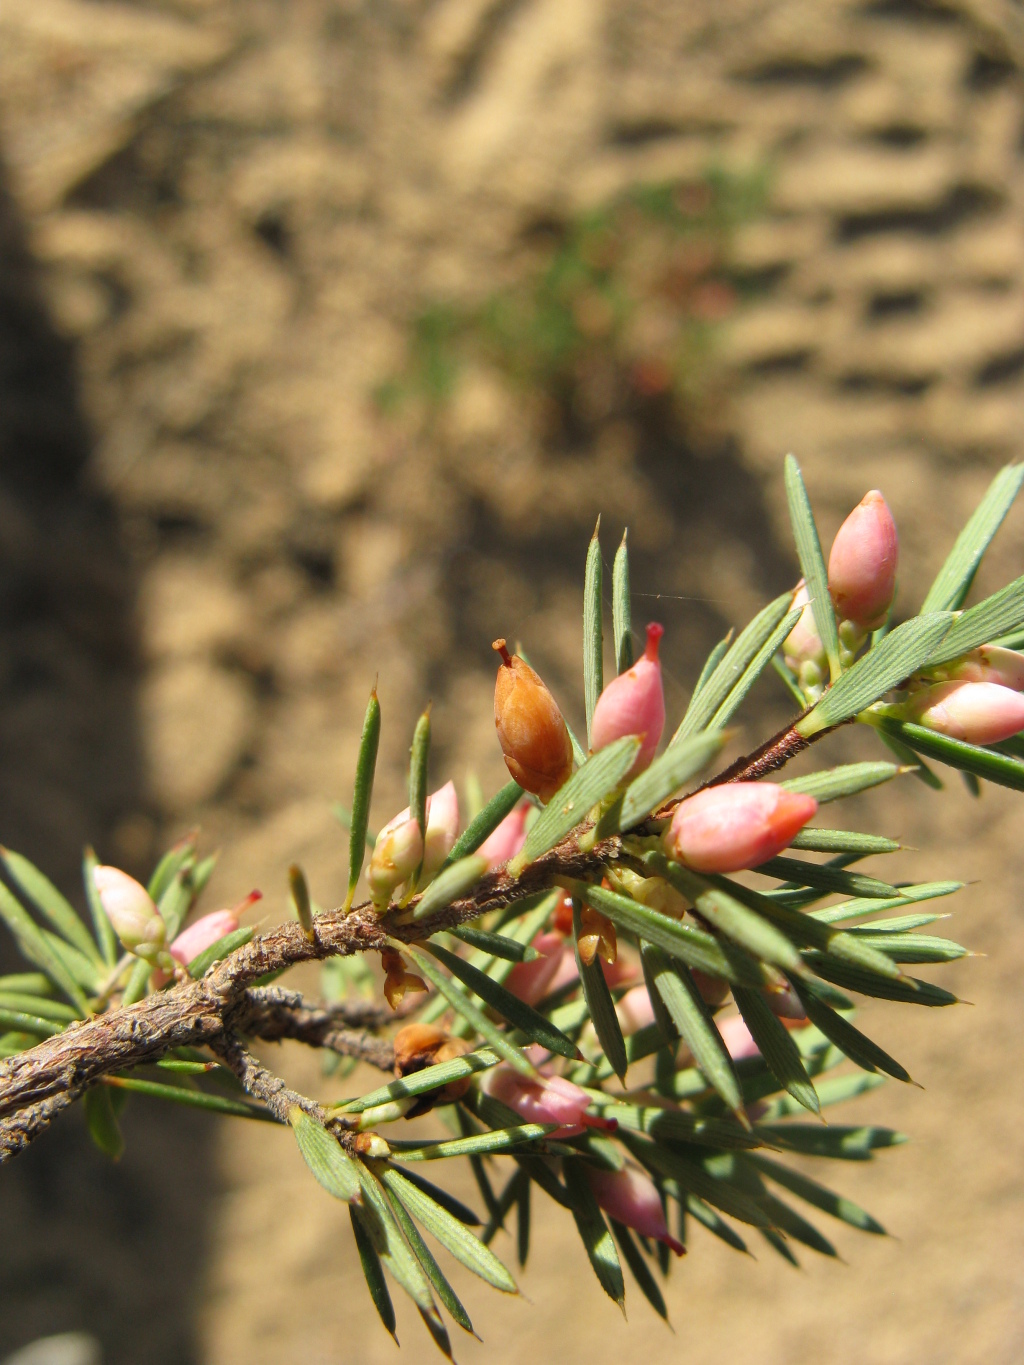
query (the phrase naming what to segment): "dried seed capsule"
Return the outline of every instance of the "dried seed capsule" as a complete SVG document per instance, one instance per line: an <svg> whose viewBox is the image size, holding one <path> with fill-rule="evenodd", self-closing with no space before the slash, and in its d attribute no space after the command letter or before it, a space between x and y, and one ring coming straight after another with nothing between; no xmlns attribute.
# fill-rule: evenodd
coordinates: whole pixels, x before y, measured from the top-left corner
<svg viewBox="0 0 1024 1365"><path fill-rule="evenodd" d="M647 626L647 641L644 655L629 669L611 681L602 692L595 707L591 729L591 748L596 751L627 735L639 735L643 741L629 775L635 775L648 767L653 758L665 724L665 707L661 668L658 657L659 643L664 631L661 625L654 623Z"/></svg>
<svg viewBox="0 0 1024 1365"><path fill-rule="evenodd" d="M563 786L572 772L572 747L562 715L550 692L535 671L518 656L509 654L504 639L498 639L492 646L502 657L496 680L494 702L496 729L508 770L515 781L526 790L547 801Z"/></svg>
<svg viewBox="0 0 1024 1365"><path fill-rule="evenodd" d="M812 797L791 792L769 783L737 783L708 788L682 800L663 839L669 855L696 871L726 873L754 867L779 853L816 812L818 802Z"/></svg>

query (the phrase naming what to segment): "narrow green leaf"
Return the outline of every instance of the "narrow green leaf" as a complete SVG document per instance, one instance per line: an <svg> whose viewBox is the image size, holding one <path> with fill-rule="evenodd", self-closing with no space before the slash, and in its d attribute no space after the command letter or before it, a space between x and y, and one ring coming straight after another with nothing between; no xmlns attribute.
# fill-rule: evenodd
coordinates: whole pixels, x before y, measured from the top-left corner
<svg viewBox="0 0 1024 1365"><path fill-rule="evenodd" d="M831 677L834 686L840 675L839 642L835 615L828 586L827 572L817 529L799 465L792 453L785 458L784 478L790 517L800 564L812 608L815 624L828 658Z"/></svg>
<svg viewBox="0 0 1024 1365"><path fill-rule="evenodd" d="M903 766L912 772L915 777L925 785L934 790L942 790L944 783L931 769L920 756L894 736L876 727L876 733L882 741L895 755ZM865 720L870 720L870 712L865 715Z"/></svg>
<svg viewBox="0 0 1024 1365"><path fill-rule="evenodd" d="M178 934L195 900L195 867L194 860L186 859L178 869L156 903L167 928L167 940L172 941Z"/></svg>
<svg viewBox="0 0 1024 1365"><path fill-rule="evenodd" d="M787 1092L812 1113L820 1115L820 1104L813 1082L808 1074L798 1049L789 1032L772 1011L762 993L737 986L733 992L739 1010L770 1071Z"/></svg>
<svg viewBox="0 0 1024 1365"><path fill-rule="evenodd" d="M514 781L510 781L480 810L456 841L443 866L442 870L477 850L481 845L514 808L523 794L523 789Z"/></svg>
<svg viewBox="0 0 1024 1365"><path fill-rule="evenodd" d="M780 786L789 791L814 796L820 805L855 794L891 780L900 774L901 768L897 765L887 762L865 762L842 765L781 782Z"/></svg>
<svg viewBox="0 0 1024 1365"><path fill-rule="evenodd" d="M269 1110L257 1105L175 1085L126 1076L105 1076L102 1083L118 1090L130 1091L166 1101L204 1110L208 1112L274 1123L279 1122Z"/></svg>
<svg viewBox="0 0 1024 1365"><path fill-rule="evenodd" d="M117 1161L123 1153L125 1144L111 1100L110 1087L103 1085L93 1085L85 1094L83 1104L87 1127L92 1141L101 1152L112 1160Z"/></svg>
<svg viewBox="0 0 1024 1365"><path fill-rule="evenodd" d="M442 1207L458 1221L468 1227L475 1227L481 1225L481 1220L473 1209L414 1170L404 1172L406 1180Z"/></svg>
<svg viewBox="0 0 1024 1365"><path fill-rule="evenodd" d="M79 1010L83 1017L89 1013L88 1001L80 985L66 966L61 956L55 951L43 932L5 885L0 884L0 914L16 941L22 955L42 969L46 974Z"/></svg>
<svg viewBox="0 0 1024 1365"><path fill-rule="evenodd" d="M765 1192L760 1201L762 1206L782 1232L822 1255L835 1258L839 1255L836 1248L817 1228L783 1201Z"/></svg>
<svg viewBox="0 0 1024 1365"><path fill-rule="evenodd" d="M42 1038L54 1036L63 1031L64 1024L32 1014L0 1006L0 1028L30 1034Z"/></svg>
<svg viewBox="0 0 1024 1365"><path fill-rule="evenodd" d="M998 473L958 538L929 590L921 609L923 614L960 608L967 595L979 563L1012 504L1024 479L1024 464L1006 466Z"/></svg>
<svg viewBox="0 0 1024 1365"><path fill-rule="evenodd" d="M773 669L783 683L792 700L802 709L806 706L806 699L800 687L796 677L780 655L776 653L771 659Z"/></svg>
<svg viewBox="0 0 1024 1365"><path fill-rule="evenodd" d="M628 786L623 800L619 826L623 830L630 829L656 810L688 781L704 769L721 750L725 737L716 730L711 730L687 740L683 740L668 749Z"/></svg>
<svg viewBox="0 0 1024 1365"><path fill-rule="evenodd" d="M697 1196L729 1216L756 1227L768 1227L772 1225L771 1220L751 1197L729 1181L710 1174L700 1162L669 1148L637 1137L627 1132L622 1135L622 1141L636 1158L651 1171L675 1183L679 1190Z"/></svg>
<svg viewBox="0 0 1024 1365"><path fill-rule="evenodd" d="M862 967L850 960L843 960L833 955L811 951L806 954L806 960L820 976L844 989L858 992L865 995L928 1007L942 1007L960 1003L955 995L929 982L907 975L893 976L876 974L873 970ZM858 936L854 941L860 944L864 939ZM897 970L894 964L890 964L891 970Z"/></svg>
<svg viewBox="0 0 1024 1365"><path fill-rule="evenodd" d="M498 1155L519 1149L552 1133L559 1125L549 1124L520 1124L503 1129L495 1129L465 1137L436 1142L389 1142L392 1149L392 1159L404 1162L415 1162L447 1159L464 1156Z"/></svg>
<svg viewBox="0 0 1024 1365"><path fill-rule="evenodd" d="M632 766L641 741L636 736L626 736L605 747L588 759L551 800L529 830L523 849L508 865L511 876L518 876L526 866L546 853L581 823L593 807L607 798L619 785Z"/></svg>
<svg viewBox="0 0 1024 1365"><path fill-rule="evenodd" d="M10 1011L17 1011L62 1023L71 1022L80 1017L75 1009L61 1001L55 1000L35 994L0 990L0 1008Z"/></svg>
<svg viewBox="0 0 1024 1365"><path fill-rule="evenodd" d="M865 924L851 926L848 932L857 935L875 936L902 935L911 930L928 925L942 919L949 918L949 914L927 913L919 913L870 922Z"/></svg>
<svg viewBox="0 0 1024 1365"><path fill-rule="evenodd" d="M48 996L52 994L53 984L45 974L41 973L30 972L9 974L0 976L0 991L28 994L36 996L41 995Z"/></svg>
<svg viewBox="0 0 1024 1365"><path fill-rule="evenodd" d="M517 1261L521 1268L525 1268L528 1258L529 1251L531 1216L531 1178L527 1170L519 1166L516 1174L517 1188L516 1206L517 1210Z"/></svg>
<svg viewBox="0 0 1024 1365"><path fill-rule="evenodd" d="M461 1328L469 1333L474 1334L472 1323L466 1310L441 1270L436 1260L425 1243L412 1218L395 1191L386 1189L391 1209L405 1239L442 1304Z"/></svg>
<svg viewBox="0 0 1024 1365"><path fill-rule="evenodd" d="M944 938L928 935L918 935L905 933L863 932L863 938L877 950L883 952L895 962L906 965L946 963L957 960L969 955L968 950L958 943ZM872 926L865 926L866 931Z"/></svg>
<svg viewBox="0 0 1024 1365"><path fill-rule="evenodd" d="M694 687L691 699L691 705L693 700L711 678L732 642L734 632L731 627L726 635L710 652Z"/></svg>
<svg viewBox="0 0 1024 1365"><path fill-rule="evenodd" d="M333 802L331 806L332 814L344 828L351 830L352 820L352 813L350 809L339 802ZM372 853L376 840L376 833L368 828L364 840L365 845Z"/></svg>
<svg viewBox="0 0 1024 1365"><path fill-rule="evenodd" d="M652 944L640 941L641 965L645 984L657 1028L666 1047L672 1048L678 1038L678 1031L657 988L655 977L663 959L663 950Z"/></svg>
<svg viewBox="0 0 1024 1365"><path fill-rule="evenodd" d="M632 666L634 659L632 634L629 566L627 540L628 530L624 530L622 540L613 561L613 621L615 654L617 673L622 674Z"/></svg>
<svg viewBox="0 0 1024 1365"><path fill-rule="evenodd" d="M670 747L710 727L716 714L742 678L766 641L771 638L781 620L787 615L791 594L786 592L763 608L743 630L715 667L714 671L693 695L683 719L670 741Z"/></svg>
<svg viewBox="0 0 1024 1365"><path fill-rule="evenodd" d="M787 614L760 648L711 720L709 729L722 729L742 703L760 676L768 666L802 614L802 608L798 607Z"/></svg>
<svg viewBox="0 0 1024 1365"><path fill-rule="evenodd" d="M531 1005L515 996L504 987L468 962L434 943L426 943L422 947L510 1024L549 1051L576 1061L581 1055L575 1043Z"/></svg>
<svg viewBox="0 0 1024 1365"><path fill-rule="evenodd" d="M81 953L56 932L42 928L42 935L55 956L58 957L71 976L88 995L97 992L105 968L92 957L88 957Z"/></svg>
<svg viewBox="0 0 1024 1365"><path fill-rule="evenodd" d="M702 1073L728 1106L738 1115L742 1112L742 1099L739 1081L732 1060L710 1013L687 967L664 954L652 968L656 987L672 1019Z"/></svg>
<svg viewBox="0 0 1024 1365"><path fill-rule="evenodd" d="M628 1063L625 1044L612 997L598 955L588 965L581 957L579 947L582 924L580 901L573 898L573 936L575 959L587 1006L601 1049L620 1081L624 1081Z"/></svg>
<svg viewBox="0 0 1024 1365"><path fill-rule="evenodd" d="M421 1265L403 1236L383 1187L375 1175L361 1162L353 1162L358 1175L361 1197L357 1213L385 1269L413 1301L424 1317L433 1323L431 1333L444 1351L447 1337L433 1298L430 1284ZM448 1343L445 1354L452 1354Z"/></svg>
<svg viewBox="0 0 1024 1365"><path fill-rule="evenodd" d="M591 743L592 723L595 706L603 688L602 558L599 538L600 516L597 523L588 548L585 573L583 616L584 678L585 701L588 747Z"/></svg>
<svg viewBox="0 0 1024 1365"><path fill-rule="evenodd" d="M1024 624L1024 575L966 611L956 619L937 652L928 662L930 667L938 666L983 645Z"/></svg>
<svg viewBox="0 0 1024 1365"><path fill-rule="evenodd" d="M584 1087L592 1100L592 1107L604 1116L616 1119L620 1128L644 1134L664 1143L682 1142L698 1146L740 1150L759 1145L759 1141L734 1119L698 1116L685 1109L624 1101L589 1087ZM701 1079L702 1092L707 1090L707 1083Z"/></svg>
<svg viewBox="0 0 1024 1365"><path fill-rule="evenodd" d="M880 1073L859 1071L842 1077L818 1080L816 1087L821 1109L856 1098L886 1083L886 1077ZM804 1108L788 1094L784 1094L768 1102L759 1122L764 1123L773 1122L785 1117L804 1116Z"/></svg>
<svg viewBox="0 0 1024 1365"><path fill-rule="evenodd" d="M643 855L645 869L663 878L691 902L696 912L712 927L758 959L787 970L802 973L805 969L799 953L786 935L730 892L731 888L717 887L709 881L656 851Z"/></svg>
<svg viewBox="0 0 1024 1365"><path fill-rule="evenodd" d="M610 1232L585 1175L581 1161L563 1161L563 1177L570 1202L572 1213L592 1267L602 1289L624 1310L625 1288L620 1264Z"/></svg>
<svg viewBox="0 0 1024 1365"><path fill-rule="evenodd" d="M94 878L94 871L99 864L95 854L91 847L85 847L83 858L83 878L86 897L104 962L111 968L115 965L121 953L121 947L100 900Z"/></svg>
<svg viewBox="0 0 1024 1365"><path fill-rule="evenodd" d="M465 895L488 870L489 864L487 857L479 854L471 854L448 866L436 876L419 898L412 912L412 919L417 922L424 920Z"/></svg>
<svg viewBox="0 0 1024 1365"><path fill-rule="evenodd" d="M392 1301L387 1286L380 1258L366 1229L357 1207L350 1205L349 1210L353 1234L363 1273L372 1301L385 1328L398 1344L396 1332L396 1317Z"/></svg>
<svg viewBox="0 0 1024 1365"><path fill-rule="evenodd" d="M96 963L103 963L103 958L95 942L78 914L48 878L23 856L5 848L0 850L0 859L9 875L21 892L21 899L36 908L64 938L81 953Z"/></svg>
<svg viewBox="0 0 1024 1365"><path fill-rule="evenodd" d="M150 878L147 888L150 897L158 904L172 882L185 865L194 859L197 831L192 833L175 843L160 859Z"/></svg>
<svg viewBox="0 0 1024 1365"><path fill-rule="evenodd" d="M205 975L213 964L228 956L238 948L247 943L254 937L255 930L252 926L240 928L225 936L207 948L188 964L187 971L192 978L198 979Z"/></svg>
<svg viewBox="0 0 1024 1365"><path fill-rule="evenodd" d="M696 1196L691 1194L683 1194L682 1207L706 1228L731 1248L740 1252L749 1254L746 1243L732 1227L728 1224L708 1205Z"/></svg>
<svg viewBox="0 0 1024 1365"><path fill-rule="evenodd" d="M712 935L670 917L619 894L600 887L579 883L574 885L573 893L613 920L619 927L661 948L690 967L732 982L755 985L763 984L763 972L755 962L736 952L725 953L722 947Z"/></svg>
<svg viewBox="0 0 1024 1365"><path fill-rule="evenodd" d="M133 965L126 985L122 994L122 1006L126 1007L136 1003L146 995L149 981L153 970L151 964L139 958Z"/></svg>
<svg viewBox="0 0 1024 1365"><path fill-rule="evenodd" d="M819 1124L780 1123L776 1124L757 1124L757 1130L770 1145L804 1155L849 1160L870 1160L874 1151L901 1144L907 1140L905 1135L889 1129L866 1126L857 1127L836 1125L825 1127Z"/></svg>
<svg viewBox="0 0 1024 1365"><path fill-rule="evenodd" d="M295 1105L289 1113L289 1121L304 1160L317 1181L333 1196L351 1204L361 1202L361 1187L358 1162L345 1151L335 1137L313 1118Z"/></svg>
<svg viewBox="0 0 1024 1365"><path fill-rule="evenodd" d="M484 1015L470 999L465 992L441 972L428 954L394 940L388 940L392 945L411 957L418 968L447 1000L454 1010L487 1042L491 1049L507 1061L521 1074L533 1078L537 1075L536 1069L523 1052L510 1041L503 1031Z"/></svg>
<svg viewBox="0 0 1024 1365"><path fill-rule="evenodd" d="M349 850L349 879L345 907L351 906L365 857L370 810L381 727L381 711L374 684L365 712L356 765L351 814Z"/></svg>
<svg viewBox="0 0 1024 1365"><path fill-rule="evenodd" d="M665 1321L669 1322L666 1304L659 1286L627 1227L610 1217L610 1226L624 1258L639 1288L658 1315Z"/></svg>
<svg viewBox="0 0 1024 1365"><path fill-rule="evenodd" d="M431 737L430 705L429 704L416 723L410 753L409 782L409 809L412 817L416 819L424 839L426 834L426 814L429 754ZM413 890L418 880L422 869L418 868L412 879Z"/></svg>
<svg viewBox="0 0 1024 1365"><path fill-rule="evenodd" d="M872 716L870 723L886 737L893 737L913 750L943 763L997 784L1016 790L1024 790L1024 762L1000 753L941 735L922 726L908 722L901 722L887 716Z"/></svg>
<svg viewBox="0 0 1024 1365"><path fill-rule="evenodd" d="M290 894L296 917L307 939L314 941L313 910L307 880L303 871L297 863L291 863L288 870Z"/></svg>
<svg viewBox="0 0 1024 1365"><path fill-rule="evenodd" d="M943 897L963 889L964 884L959 882L934 882L899 887L897 896L887 901L857 898L840 904L809 912L808 917L823 923L831 924L848 921L866 914L871 914Z"/></svg>
<svg viewBox="0 0 1024 1365"><path fill-rule="evenodd" d="M499 1259L456 1218L427 1194L406 1174L392 1167L387 1167L382 1171L381 1178L385 1186L405 1207L462 1265L500 1291L513 1294L518 1292L514 1279Z"/></svg>
<svg viewBox="0 0 1024 1365"><path fill-rule="evenodd" d="M856 716L926 664L936 651L953 619L950 613L936 613L928 616L912 618L889 633L846 671L811 711L795 725L796 732L807 738Z"/></svg>
<svg viewBox="0 0 1024 1365"><path fill-rule="evenodd" d="M491 958L497 958L513 963L534 961L540 956L534 948L515 939L467 925L448 930L449 934Z"/></svg>
<svg viewBox="0 0 1024 1365"><path fill-rule="evenodd" d="M897 840L858 832L805 827L793 839L789 845L790 849L835 853L854 853L860 856L868 856L899 851L902 846Z"/></svg>
<svg viewBox="0 0 1024 1365"><path fill-rule="evenodd" d="M883 1226L858 1205L843 1196L837 1194L802 1174L770 1158L755 1153L748 1158L762 1173L806 1202L837 1219L862 1231L878 1235L887 1235Z"/></svg>
<svg viewBox="0 0 1024 1365"><path fill-rule="evenodd" d="M797 887L809 887L828 893L834 893L880 899L890 898L896 894L895 887L876 878L859 873L854 873L825 864L818 864L782 856L778 856L761 863L753 870L759 874L785 881Z"/></svg>

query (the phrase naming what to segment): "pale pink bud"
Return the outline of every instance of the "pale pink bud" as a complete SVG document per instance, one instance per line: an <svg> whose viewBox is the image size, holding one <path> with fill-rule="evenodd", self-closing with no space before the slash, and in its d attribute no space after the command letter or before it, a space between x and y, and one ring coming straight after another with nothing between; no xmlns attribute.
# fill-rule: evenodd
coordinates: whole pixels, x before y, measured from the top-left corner
<svg viewBox="0 0 1024 1365"><path fill-rule="evenodd" d="M480 846L477 852L489 859L490 871L502 866L522 848L526 837L525 825L530 809L529 804L521 803L510 812Z"/></svg>
<svg viewBox="0 0 1024 1365"><path fill-rule="evenodd" d="M884 622L895 593L898 552L897 532L891 513L879 490L870 490L845 520L835 537L829 557L828 574L829 587L838 617L854 622L865 630L874 629Z"/></svg>
<svg viewBox="0 0 1024 1365"><path fill-rule="evenodd" d="M542 1077L534 1080L522 1075L507 1064L503 1063L488 1072L484 1084L488 1093L516 1112L525 1122L560 1125L551 1137L562 1138L580 1135L591 1122L584 1115L591 1101L586 1092L560 1076Z"/></svg>
<svg viewBox="0 0 1024 1365"><path fill-rule="evenodd" d="M763 993L767 1003L773 1012L780 1018L800 1021L807 1018L806 1011L799 997L792 987L788 985L780 989L767 989Z"/></svg>
<svg viewBox="0 0 1024 1365"><path fill-rule="evenodd" d="M664 841L669 855L698 872L728 873L757 866L786 848L796 834L817 811L817 802L813 797L795 793L769 783L746 783L738 782L707 788L684 800L678 806Z"/></svg>
<svg viewBox="0 0 1024 1365"><path fill-rule="evenodd" d="M591 730L591 748L596 751L625 736L635 735L642 737L642 744L630 772L631 776L647 768L653 758L665 724L665 707L660 663L658 657L659 642L664 632L662 625L652 623L647 628L647 641L644 655L628 670L614 679L604 688L595 706Z"/></svg>
<svg viewBox="0 0 1024 1365"><path fill-rule="evenodd" d="M627 991L620 999L615 1007L623 1036L629 1036L654 1023L655 1019L649 993L645 985L639 985Z"/></svg>
<svg viewBox="0 0 1024 1365"><path fill-rule="evenodd" d="M235 932L239 926L238 916L234 911L225 909L205 915L183 930L171 943L169 949L171 954L181 965L186 966L207 949L228 935Z"/></svg>
<svg viewBox="0 0 1024 1365"><path fill-rule="evenodd" d="M794 593L789 610L799 607L804 609L783 645L783 651L786 662L797 675L804 664L824 665L825 652L817 630L813 612L805 582L801 580Z"/></svg>
<svg viewBox="0 0 1024 1365"><path fill-rule="evenodd" d="M101 904L117 936L126 949L148 960L154 960L165 943L166 926L156 906L144 887L131 876L112 866L99 866L94 869L94 882Z"/></svg>
<svg viewBox="0 0 1024 1365"><path fill-rule="evenodd" d="M556 931L545 931L535 937L531 946L541 955L532 961L517 963L510 972L505 984L514 995L533 1006L551 992L553 982L559 973L566 955L566 940L562 934Z"/></svg>
<svg viewBox="0 0 1024 1365"><path fill-rule="evenodd" d="M947 665L942 670L950 680L996 683L1016 691L1024 691L1024 654L1001 647L986 645Z"/></svg>
<svg viewBox="0 0 1024 1365"><path fill-rule="evenodd" d="M740 1061L759 1056L760 1051L741 1015L733 1015L724 1020L716 1020L717 1027L728 1052L733 1061Z"/></svg>
<svg viewBox="0 0 1024 1365"><path fill-rule="evenodd" d="M418 822L404 813L405 818L397 817L382 830L377 838L367 873L367 880L373 902L378 905L386 904L397 887L410 878L423 858L423 841Z"/></svg>
<svg viewBox="0 0 1024 1365"><path fill-rule="evenodd" d="M584 1169L597 1203L613 1219L637 1231L640 1235L665 1243L678 1255L682 1255L685 1249L668 1231L661 1199L656 1186L648 1176L631 1167L626 1167L619 1172L587 1165Z"/></svg>
<svg viewBox="0 0 1024 1365"><path fill-rule="evenodd" d="M427 816L423 863L423 877L431 877L438 871L448 856L458 837L460 816L456 790L453 782L450 781L428 797L426 812Z"/></svg>
<svg viewBox="0 0 1024 1365"><path fill-rule="evenodd" d="M994 744L1006 739L1024 729L1024 695L1000 684L984 682L952 682L935 685L915 694L905 706L905 714L927 727L949 737L981 745Z"/></svg>

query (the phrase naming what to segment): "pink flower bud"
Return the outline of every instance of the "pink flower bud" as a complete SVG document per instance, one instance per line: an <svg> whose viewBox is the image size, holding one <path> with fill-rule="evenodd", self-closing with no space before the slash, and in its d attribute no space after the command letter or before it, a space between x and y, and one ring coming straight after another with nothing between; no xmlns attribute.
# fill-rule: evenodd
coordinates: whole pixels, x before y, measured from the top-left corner
<svg viewBox="0 0 1024 1365"><path fill-rule="evenodd" d="M415 872L423 857L423 839L416 818L409 818L406 811L385 826L378 835L367 873L367 880L373 902L379 906L387 904L393 892Z"/></svg>
<svg viewBox="0 0 1024 1365"><path fill-rule="evenodd" d="M522 848L526 837L525 824L531 808L527 803L521 803L510 812L480 846L477 852L488 858L491 871L502 866Z"/></svg>
<svg viewBox="0 0 1024 1365"><path fill-rule="evenodd" d="M813 611L805 582L801 580L794 593L789 610L799 607L804 609L783 645L784 656L787 664L798 675L802 666L808 663L821 666L825 663L825 652L816 627Z"/></svg>
<svg viewBox="0 0 1024 1365"><path fill-rule="evenodd" d="M647 628L647 641L644 655L628 670L611 681L603 690L595 707L591 730L591 748L596 751L625 736L634 735L642 737L642 744L630 773L634 775L647 768L653 758L665 724L665 707L660 663L658 657L659 643L664 631L661 625L652 622Z"/></svg>
<svg viewBox="0 0 1024 1365"><path fill-rule="evenodd" d="M682 1255L686 1248L668 1233L661 1199L656 1186L648 1176L631 1167L626 1167L619 1172L587 1165L585 1169L587 1178L599 1206L616 1221L634 1229L642 1236L665 1243L678 1255Z"/></svg>
<svg viewBox="0 0 1024 1365"><path fill-rule="evenodd" d="M562 934L556 931L545 931L535 937L531 946L541 955L532 961L517 963L512 969L506 981L507 987L516 997L533 1006L551 992L553 982L559 973L566 955L566 940Z"/></svg>
<svg viewBox="0 0 1024 1365"><path fill-rule="evenodd" d="M94 869L94 883L102 906L117 936L126 949L150 961L154 961L165 943L166 926L156 906L146 890L140 883L119 869L111 866L99 866Z"/></svg>
<svg viewBox="0 0 1024 1365"><path fill-rule="evenodd" d="M181 965L186 966L208 948L239 928L238 916L234 911L225 909L205 915L186 928L171 942L169 952Z"/></svg>
<svg viewBox="0 0 1024 1365"><path fill-rule="evenodd" d="M733 1015L716 1023L730 1057L735 1061L739 1061L760 1056L760 1051L741 1015Z"/></svg>
<svg viewBox="0 0 1024 1365"><path fill-rule="evenodd" d="M838 617L854 622L865 630L874 629L884 622L895 593L898 552L897 532L891 513L881 493L871 489L845 520L835 537L829 557L828 574L829 587Z"/></svg>
<svg viewBox="0 0 1024 1365"><path fill-rule="evenodd" d="M994 744L1006 739L1024 729L1024 695L998 683L982 682L948 682L929 687L914 695L904 707L904 713L921 724L949 737L981 745Z"/></svg>
<svg viewBox="0 0 1024 1365"><path fill-rule="evenodd" d="M423 877L431 877L440 869L455 843L459 832L460 815L456 790L453 782L450 781L427 798L427 818L423 862Z"/></svg>
<svg viewBox="0 0 1024 1365"><path fill-rule="evenodd" d="M554 1138L565 1138L579 1135L588 1126L605 1126L586 1118L585 1113L591 1098L581 1089L561 1076L541 1077L534 1081L522 1075L504 1062L487 1073L484 1083L487 1092L513 1110L527 1123L559 1124L558 1129L550 1135Z"/></svg>
<svg viewBox="0 0 1024 1365"><path fill-rule="evenodd" d="M627 991L620 999L615 1007L623 1036L628 1037L655 1022L653 1009L648 991L645 985L639 985Z"/></svg>
<svg viewBox="0 0 1024 1365"><path fill-rule="evenodd" d="M786 848L796 834L817 811L817 801L810 796L793 793L769 783L746 783L738 782L705 789L681 801L663 840L670 856L698 872L728 873L757 866Z"/></svg>
<svg viewBox="0 0 1024 1365"><path fill-rule="evenodd" d="M1015 651L1000 647L987 645L973 651L962 658L944 666L942 670L950 680L996 683L1016 691L1024 691L1024 655Z"/></svg>

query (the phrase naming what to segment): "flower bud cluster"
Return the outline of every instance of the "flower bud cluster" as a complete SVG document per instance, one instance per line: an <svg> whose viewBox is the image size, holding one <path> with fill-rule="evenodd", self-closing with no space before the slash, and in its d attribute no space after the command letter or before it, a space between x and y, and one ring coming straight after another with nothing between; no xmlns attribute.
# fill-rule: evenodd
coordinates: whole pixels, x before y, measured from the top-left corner
<svg viewBox="0 0 1024 1365"><path fill-rule="evenodd" d="M374 904L379 907L386 906L397 891L422 867L421 881L430 880L442 866L458 836L460 819L457 794L453 782L449 782L427 798L425 837L408 807L386 824L377 837L367 873L367 881Z"/></svg>

